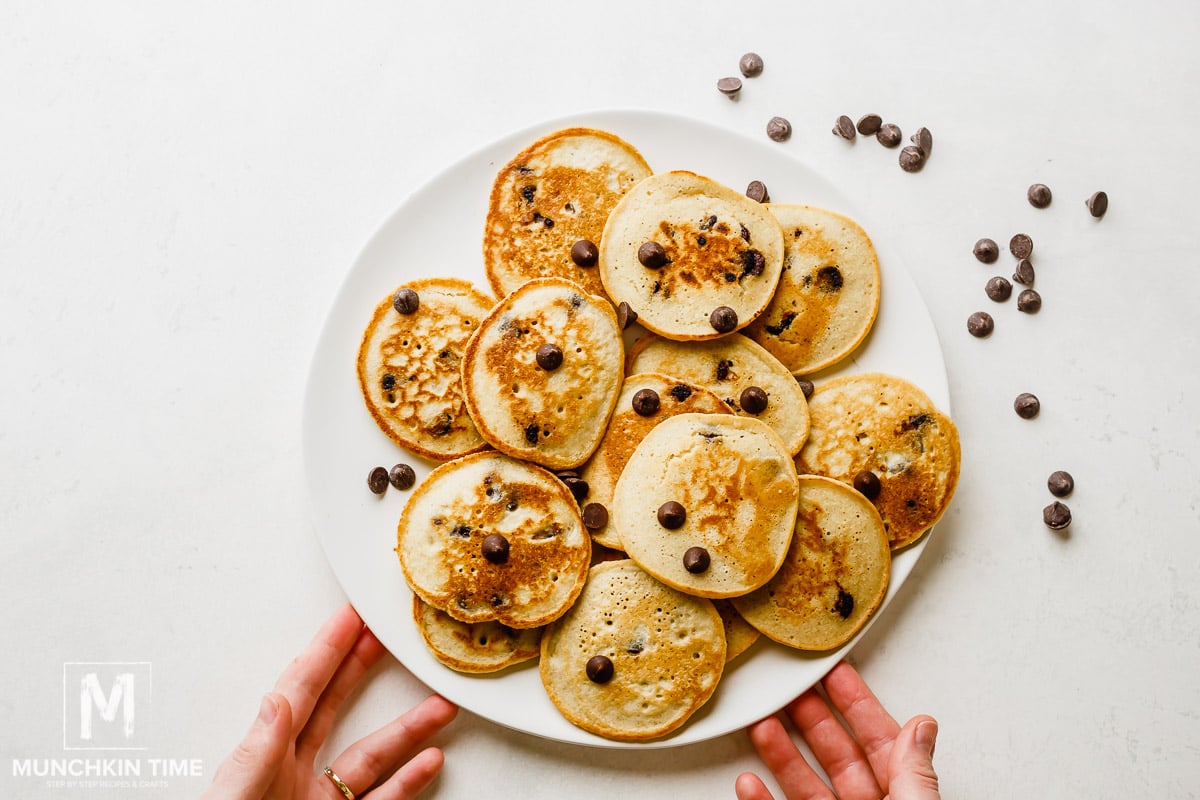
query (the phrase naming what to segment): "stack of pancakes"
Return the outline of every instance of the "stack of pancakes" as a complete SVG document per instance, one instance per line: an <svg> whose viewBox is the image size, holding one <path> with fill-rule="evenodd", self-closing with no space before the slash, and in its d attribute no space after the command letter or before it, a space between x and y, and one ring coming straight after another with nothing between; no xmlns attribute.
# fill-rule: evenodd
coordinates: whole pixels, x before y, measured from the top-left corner
<svg viewBox="0 0 1200 800"><path fill-rule="evenodd" d="M361 341L357 372L366 406L381 429L405 450L440 463L409 497L398 524L396 553L414 597L413 617L435 658L462 672L493 672L536 658L548 696L571 723L612 740L647 741L677 729L716 692L724 666L760 636L806 651L828 651L853 639L883 601L893 552L919 539L944 513L958 480L959 445L954 425L917 386L893 375L857 374L821 381L807 400L798 380L842 361L864 343L879 310L880 270L870 239L854 221L830 211L799 205L761 204L689 171L654 174L633 146L606 132L573 127L534 142L500 170L492 188L483 245L484 269L496 300L464 281L431 276L407 283L379 305Z"/></svg>

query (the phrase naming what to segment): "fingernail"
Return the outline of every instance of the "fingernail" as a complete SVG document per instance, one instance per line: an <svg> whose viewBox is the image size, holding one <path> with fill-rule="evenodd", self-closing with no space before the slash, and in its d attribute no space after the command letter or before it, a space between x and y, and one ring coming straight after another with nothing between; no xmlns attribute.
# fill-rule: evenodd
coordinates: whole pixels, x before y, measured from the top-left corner
<svg viewBox="0 0 1200 800"><path fill-rule="evenodd" d="M277 704L271 694L268 694L263 697L256 723L260 725L269 725L276 717L278 710Z"/></svg>
<svg viewBox="0 0 1200 800"><path fill-rule="evenodd" d="M935 721L924 721L918 724L915 733L915 742L928 756L932 757L935 745L938 727Z"/></svg>

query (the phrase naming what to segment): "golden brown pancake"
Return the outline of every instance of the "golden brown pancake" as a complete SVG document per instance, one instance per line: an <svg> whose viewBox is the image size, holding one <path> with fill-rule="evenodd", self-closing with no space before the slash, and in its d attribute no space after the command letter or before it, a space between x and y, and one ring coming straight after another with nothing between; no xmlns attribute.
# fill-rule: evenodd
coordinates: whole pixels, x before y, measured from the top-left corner
<svg viewBox="0 0 1200 800"><path fill-rule="evenodd" d="M464 623L429 605L414 594L413 599L413 616L418 629L431 652L438 661L456 671L468 673L492 673L511 665L536 658L539 653L542 628L514 629L495 621Z"/></svg>

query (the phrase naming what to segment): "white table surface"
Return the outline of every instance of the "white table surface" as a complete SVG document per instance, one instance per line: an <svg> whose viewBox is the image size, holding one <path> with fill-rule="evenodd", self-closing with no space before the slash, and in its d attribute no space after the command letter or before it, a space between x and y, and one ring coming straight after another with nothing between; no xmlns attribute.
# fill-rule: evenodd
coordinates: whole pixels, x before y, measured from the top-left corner
<svg viewBox="0 0 1200 800"><path fill-rule="evenodd" d="M951 508L901 593L852 656L897 719L930 712L942 723L935 761L946 797L1196 797L1200 791L1200 372L1197 186L1200 178L1200 6L1175 0L1153 3L620 3L599 4L335 3L5 3L0 9L0 579L5 644L0 673L0 793L7 797L195 797L253 718L261 695L344 595L320 550L305 496L300 447L304 380L321 325L350 263L383 218L440 170L483 144L541 120L601 108L647 108L682 114L760 139L771 115L788 116L796 132L781 148L816 163L878 221L905 257L941 337L963 449L963 477ZM731 797L737 774L760 766L743 733L681 748L635 752L575 747L516 733L465 712L442 737L448 765L428 797ZM63 663L109 661L152 664L154 730L146 757L199 760L202 773L153 790L55 789L12 768L20 759L63 759ZM969 252L981 235L1003 242L1020 230L1033 236L1042 312L1027 316L983 296L986 278L1011 270L1011 258L985 268ZM383 723L429 691L391 660L376 671L334 732L331 753ZM862 138L851 147L829 133L835 117L868 113L934 134L934 154L922 174L902 173L893 152ZM1075 474L1074 525L1062 536L1042 525L1046 475L1058 468ZM747 49L762 53L767 69L732 103L714 89ZM982 308L997 317L996 333L982 341L966 334L966 316ZM1010 406L1019 391L1036 392L1044 407L1036 421L1018 419ZM1032 209L1024 190L1038 180L1056 192L1050 209ZM1111 198L1109 215L1095 223L1082 202L1100 188Z"/></svg>

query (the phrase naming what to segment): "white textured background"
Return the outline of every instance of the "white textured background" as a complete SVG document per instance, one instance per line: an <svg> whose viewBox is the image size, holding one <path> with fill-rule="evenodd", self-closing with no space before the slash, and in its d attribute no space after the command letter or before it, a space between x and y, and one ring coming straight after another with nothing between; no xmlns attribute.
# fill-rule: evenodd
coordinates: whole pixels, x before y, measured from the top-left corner
<svg viewBox="0 0 1200 800"><path fill-rule="evenodd" d="M11 759L60 757L63 661L152 661L156 757L202 758L209 774L253 719L260 695L343 596L318 547L301 486L300 417L304 380L320 326L348 266L374 229L407 195L467 152L535 121L598 108L661 108L762 138L766 119L782 113L796 129L783 148L819 162L903 251L941 335L965 457L959 493L909 583L854 654L860 668L897 718L927 711L942 722L936 760L947 798L1200 796L1200 376L1197 180L1200 176L1200 7L1191 2L821 3L608 2L603 4L7 2L0 6L0 586L5 643L0 678L0 784L5 797L106 797L104 791L57 792L11 774ZM731 797L735 775L759 765L743 735L647 754L576 748L510 732L464 713L444 738L449 762L431 797ZM980 235L1004 242L1018 230L1032 235L1042 311L1034 317L986 300L982 284L1012 261L984 268L969 253ZM934 134L934 154L923 174L906 175L874 140L848 145L828 133L836 115L868 113ZM395 663L379 670L335 735L342 745L382 723L427 691ZM1062 467L1077 477L1069 536L1042 526L1046 475ZM732 103L714 89L747 49L762 53L767 69ZM986 341L967 336L965 318L979 308L993 312L998 330ZM1021 390L1041 396L1042 416L1024 422L1010 408ZM1096 224L1081 204L1097 188L1109 192L1111 210ZM1024 189L1039 180L1056 191L1049 210L1029 207ZM158 797L194 797L209 777L176 780Z"/></svg>

